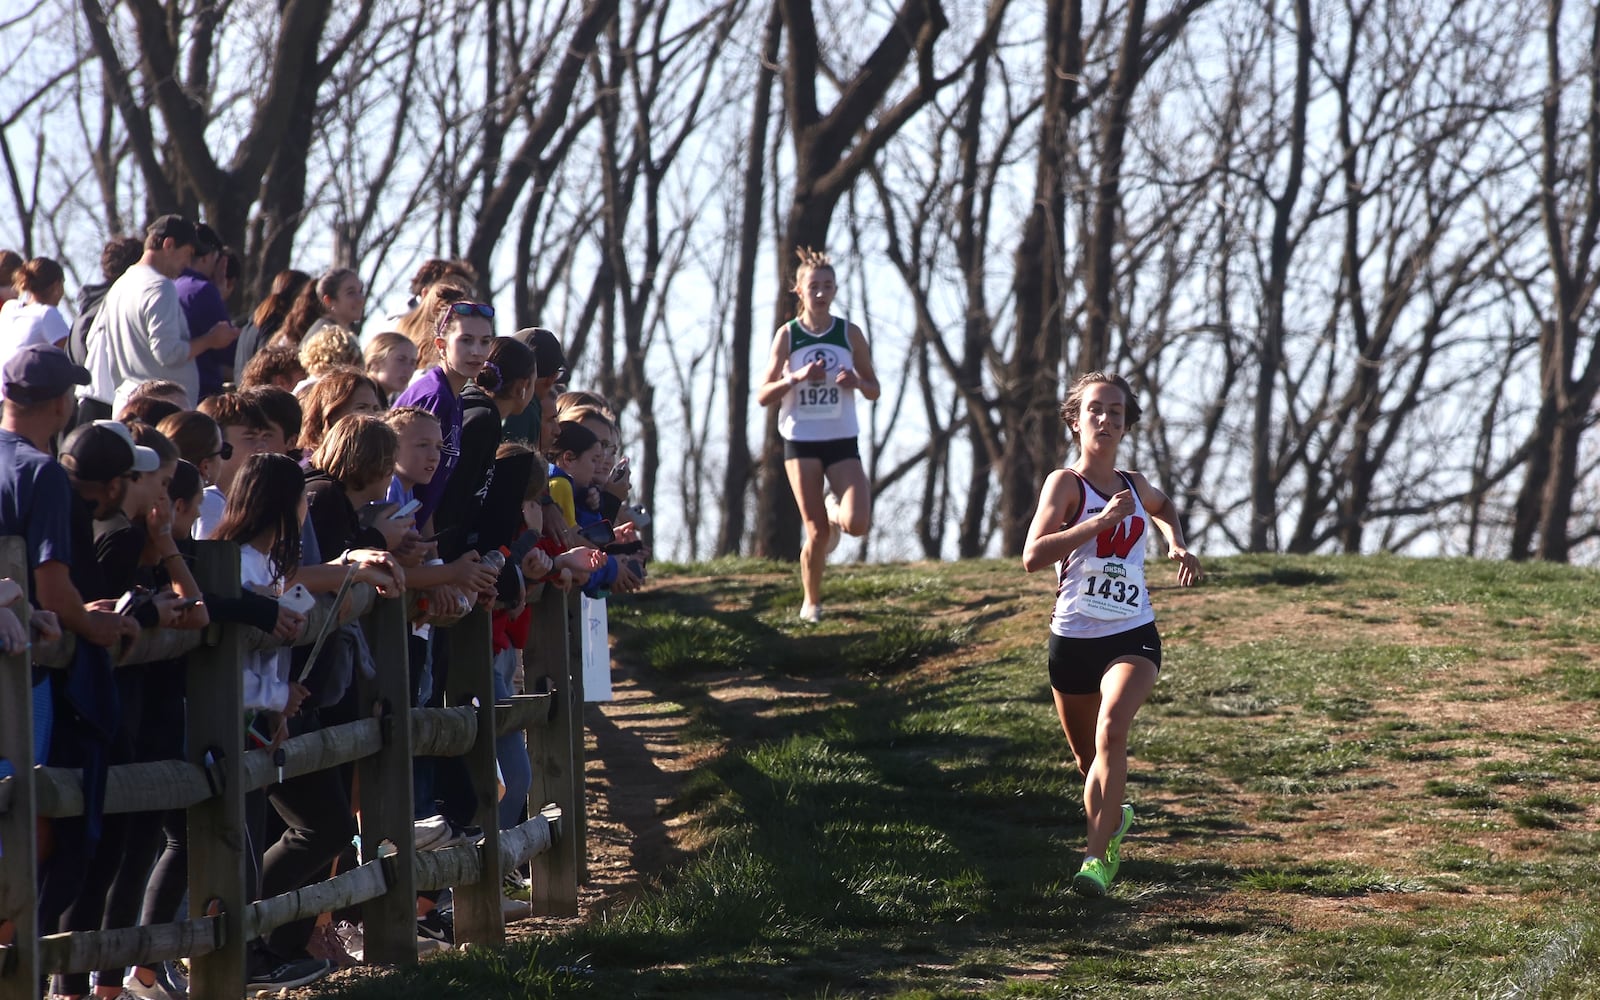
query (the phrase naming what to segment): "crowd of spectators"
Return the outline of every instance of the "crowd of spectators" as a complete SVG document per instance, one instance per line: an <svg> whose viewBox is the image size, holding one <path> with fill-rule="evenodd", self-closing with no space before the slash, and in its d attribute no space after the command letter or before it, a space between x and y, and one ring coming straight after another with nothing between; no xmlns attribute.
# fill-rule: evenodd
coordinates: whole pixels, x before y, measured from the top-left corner
<svg viewBox="0 0 1600 1000"><path fill-rule="evenodd" d="M564 392L568 366L557 335L539 327L498 335L494 308L478 299L478 276L463 261L429 260L412 279L406 308L369 320L365 287L351 269L277 274L265 299L244 310L235 304L241 261L208 226L164 214L139 238L110 239L99 261L105 282L80 288L71 320L62 314L65 270L55 261L0 252L0 532L25 538L30 632L21 626L22 581L0 581L0 652L72 634L70 664L32 670L36 762L84 769L85 815L51 821L41 843L37 910L43 935L175 921L186 898L186 832L183 812L107 814L102 809L109 765L184 758L184 661L114 665L143 628L202 629L210 622L237 622L274 635L283 646L245 657L240 748L260 747L357 718L355 673L405 669L416 706L440 705L449 671L445 631L475 606L491 608L496 695L520 693L522 650L531 642L529 604L548 585L599 597L640 587L647 557L615 412L596 394ZM246 861L260 899L295 890L356 862L357 809L347 767L287 779L248 796ZM281 927L250 946L250 990L264 992L305 984L361 957L356 914L327 914ZM374 663L358 625L340 626L309 663L304 596L334 594L350 578L389 596L418 591L407 664ZM458 761L418 758L414 773L419 849L472 841L473 795ZM54 996L185 997L181 965L56 976ZM197 538L238 543L242 594L232 599L200 591L190 567ZM531 776L520 735L502 737L502 828L521 819ZM435 942L452 938L447 893L418 898L418 938Z"/></svg>

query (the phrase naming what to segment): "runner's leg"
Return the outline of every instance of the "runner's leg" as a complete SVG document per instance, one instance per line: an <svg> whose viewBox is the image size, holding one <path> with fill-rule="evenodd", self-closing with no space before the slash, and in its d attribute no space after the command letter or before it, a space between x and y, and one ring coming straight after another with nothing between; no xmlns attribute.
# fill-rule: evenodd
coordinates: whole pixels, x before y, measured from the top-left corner
<svg viewBox="0 0 1600 1000"><path fill-rule="evenodd" d="M821 460L809 458L798 458L785 460L786 471L805 527L805 534L801 552L802 585L805 605L820 605L821 580L827 553L829 525L823 499L824 476Z"/></svg>
<svg viewBox="0 0 1600 1000"><path fill-rule="evenodd" d="M1157 677L1157 668L1152 661L1139 657L1128 657L1113 664L1101 679L1101 706L1096 727L1094 759L1085 781L1085 806L1088 822L1087 855L1104 858L1104 850L1120 824L1127 771L1127 741L1133 718L1152 690Z"/></svg>
<svg viewBox="0 0 1600 1000"><path fill-rule="evenodd" d="M846 534L858 537L864 535L870 526L872 500L870 486L860 458L850 458L832 464L826 469L827 479L839 503L840 526Z"/></svg>

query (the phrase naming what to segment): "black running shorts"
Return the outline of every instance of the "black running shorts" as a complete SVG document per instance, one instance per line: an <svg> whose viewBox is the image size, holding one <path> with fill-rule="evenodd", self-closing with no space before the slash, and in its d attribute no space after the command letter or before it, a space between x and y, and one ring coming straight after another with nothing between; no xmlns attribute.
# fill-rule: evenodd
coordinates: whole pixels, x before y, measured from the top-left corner
<svg viewBox="0 0 1600 1000"><path fill-rule="evenodd" d="M804 459L819 459L825 469L845 460L860 458L857 438L850 438L819 441L793 441L785 439L785 460Z"/></svg>
<svg viewBox="0 0 1600 1000"><path fill-rule="evenodd" d="M1112 664L1133 656L1153 661L1159 673L1162 661L1161 640L1154 622L1129 631L1096 638L1067 638L1050 634L1048 667L1051 684L1054 689L1068 695L1083 695L1099 693L1102 676Z"/></svg>

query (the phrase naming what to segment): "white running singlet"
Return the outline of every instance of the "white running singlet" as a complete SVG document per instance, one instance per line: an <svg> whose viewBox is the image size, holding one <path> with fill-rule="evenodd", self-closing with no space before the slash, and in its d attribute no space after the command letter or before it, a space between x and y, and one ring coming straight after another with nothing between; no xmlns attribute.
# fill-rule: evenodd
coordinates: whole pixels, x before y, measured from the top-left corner
<svg viewBox="0 0 1600 1000"><path fill-rule="evenodd" d="M828 329L819 334L806 329L797 318L785 324L790 350L789 371L797 371L821 357L827 365L826 373L821 381L800 383L787 391L780 402L779 427L781 436L790 441L826 441L857 438L858 432L854 390L840 387L834 380L840 370L853 368L853 354L848 335L849 324L846 318L836 317Z"/></svg>
<svg viewBox="0 0 1600 1000"><path fill-rule="evenodd" d="M1144 565L1149 518L1129 475L1118 469L1118 474L1133 494L1134 512L1115 526L1104 531L1069 554L1058 565L1058 592L1050 623L1051 633L1066 638L1097 638L1125 632L1155 621L1146 586ZM1079 481L1082 498L1076 516L1062 523L1061 531L1090 519L1102 512L1109 500L1072 469L1065 470Z"/></svg>

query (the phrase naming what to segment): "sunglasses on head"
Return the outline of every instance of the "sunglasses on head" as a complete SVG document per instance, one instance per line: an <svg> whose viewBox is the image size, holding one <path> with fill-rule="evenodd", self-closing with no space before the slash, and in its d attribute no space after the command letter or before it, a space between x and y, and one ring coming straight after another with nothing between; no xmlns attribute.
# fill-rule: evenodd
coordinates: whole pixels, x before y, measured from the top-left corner
<svg viewBox="0 0 1600 1000"><path fill-rule="evenodd" d="M494 307L489 304L467 301L448 302L446 307L440 313L436 329L436 336L441 336L452 315L464 317L477 316L487 319L493 319L495 315Z"/></svg>

